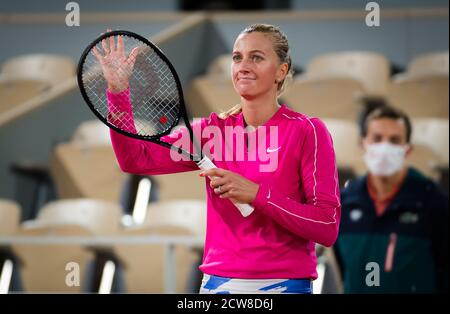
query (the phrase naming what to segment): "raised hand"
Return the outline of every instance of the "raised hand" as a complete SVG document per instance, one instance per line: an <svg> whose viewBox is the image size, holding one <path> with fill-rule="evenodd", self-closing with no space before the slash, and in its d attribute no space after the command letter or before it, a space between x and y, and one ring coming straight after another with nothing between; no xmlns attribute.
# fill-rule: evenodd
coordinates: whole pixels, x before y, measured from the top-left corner
<svg viewBox="0 0 450 314"><path fill-rule="evenodd" d="M103 50L103 55L95 46L93 49L93 53L101 65L104 77L107 82L109 91L116 93L120 92L128 88L129 78L132 72L137 56L139 53L139 47L133 48L128 57L125 54L125 50L123 38L120 34L117 38L117 45L114 39L117 37L109 37L109 40L105 39L101 42ZM111 31L109 28L107 31Z"/></svg>

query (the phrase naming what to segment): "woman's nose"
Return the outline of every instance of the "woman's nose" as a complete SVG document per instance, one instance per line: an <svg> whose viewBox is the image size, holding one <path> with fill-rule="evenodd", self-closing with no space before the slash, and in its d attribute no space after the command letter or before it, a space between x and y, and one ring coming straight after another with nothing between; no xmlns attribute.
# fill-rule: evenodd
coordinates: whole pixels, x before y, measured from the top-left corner
<svg viewBox="0 0 450 314"><path fill-rule="evenodd" d="M246 74L250 72L249 69L248 69L244 67L240 67L237 72L239 73Z"/></svg>
<svg viewBox="0 0 450 314"><path fill-rule="evenodd" d="M250 60L244 58L244 59L240 60L242 61L238 63L237 67L238 72L249 72L252 68L252 62L251 64Z"/></svg>

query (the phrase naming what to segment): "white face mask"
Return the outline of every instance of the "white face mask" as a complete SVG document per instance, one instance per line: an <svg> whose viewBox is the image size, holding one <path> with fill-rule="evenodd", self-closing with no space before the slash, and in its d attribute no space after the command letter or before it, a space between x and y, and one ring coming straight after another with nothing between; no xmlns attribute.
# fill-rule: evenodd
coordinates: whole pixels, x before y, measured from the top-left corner
<svg viewBox="0 0 450 314"><path fill-rule="evenodd" d="M368 145L364 157L364 159L369 170L372 174L382 176L389 176L395 173L400 170L403 166L408 145L402 146L384 142L382 143L372 144Z"/></svg>

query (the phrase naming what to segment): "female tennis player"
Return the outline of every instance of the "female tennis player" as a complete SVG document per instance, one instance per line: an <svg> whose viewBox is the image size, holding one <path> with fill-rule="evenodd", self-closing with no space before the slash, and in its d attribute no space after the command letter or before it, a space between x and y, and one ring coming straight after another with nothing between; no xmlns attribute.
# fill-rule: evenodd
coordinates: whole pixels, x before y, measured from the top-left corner
<svg viewBox="0 0 450 314"><path fill-rule="evenodd" d="M316 266L315 243L330 247L337 238L341 207L334 150L331 137L325 126L319 119L306 116L278 103L278 97L291 73L291 61L287 37L275 26L263 24L254 24L243 30L234 43L231 64L231 72L234 89L240 96L240 103L226 112L219 114L213 113L207 118L202 118L196 126L216 128L221 135L219 147L230 147L234 149L230 156L236 157L242 151L245 159L227 158L213 160L219 169L204 170L200 175L205 177L207 193L207 231L203 259L200 268L204 275L199 293L312 293L312 280L317 278ZM169 150L159 145L125 136L111 129L111 140L119 164L122 170L129 173L154 175L198 170L197 164L189 160L175 160ZM127 63L131 72L137 52L133 50L129 56L124 56L119 38L117 45L113 42L105 43L103 54L97 50L96 55L102 65L104 75L108 83L107 95L109 104L130 106L127 71L114 72L116 64ZM226 137L225 129L232 127L251 128L259 141L254 145L249 144L249 134L242 145ZM275 167L260 168L268 160L260 158L260 154L251 154L252 150L261 151L262 146L265 153L276 157L277 162ZM254 213L244 218L231 202L246 203L254 206ZM172 143L178 140L186 133L183 129L164 137L164 141ZM276 147L270 140L276 132ZM201 137L202 146L211 139Z"/></svg>

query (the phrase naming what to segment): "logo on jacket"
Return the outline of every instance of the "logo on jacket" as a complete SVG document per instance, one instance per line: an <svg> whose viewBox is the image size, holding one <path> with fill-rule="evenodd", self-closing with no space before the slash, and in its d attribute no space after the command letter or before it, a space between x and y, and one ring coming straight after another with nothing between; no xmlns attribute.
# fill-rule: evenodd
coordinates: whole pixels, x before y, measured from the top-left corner
<svg viewBox="0 0 450 314"><path fill-rule="evenodd" d="M351 221L355 222L359 221L362 217L363 213L362 210L358 209L354 209L350 211L350 217Z"/></svg>
<svg viewBox="0 0 450 314"><path fill-rule="evenodd" d="M419 218L417 213L410 212L406 212L402 214L401 214L399 218L399 222L401 223L408 224L414 224L418 222Z"/></svg>
<svg viewBox="0 0 450 314"><path fill-rule="evenodd" d="M281 147L282 146L275 148L267 148L267 153L270 153L278 151Z"/></svg>

